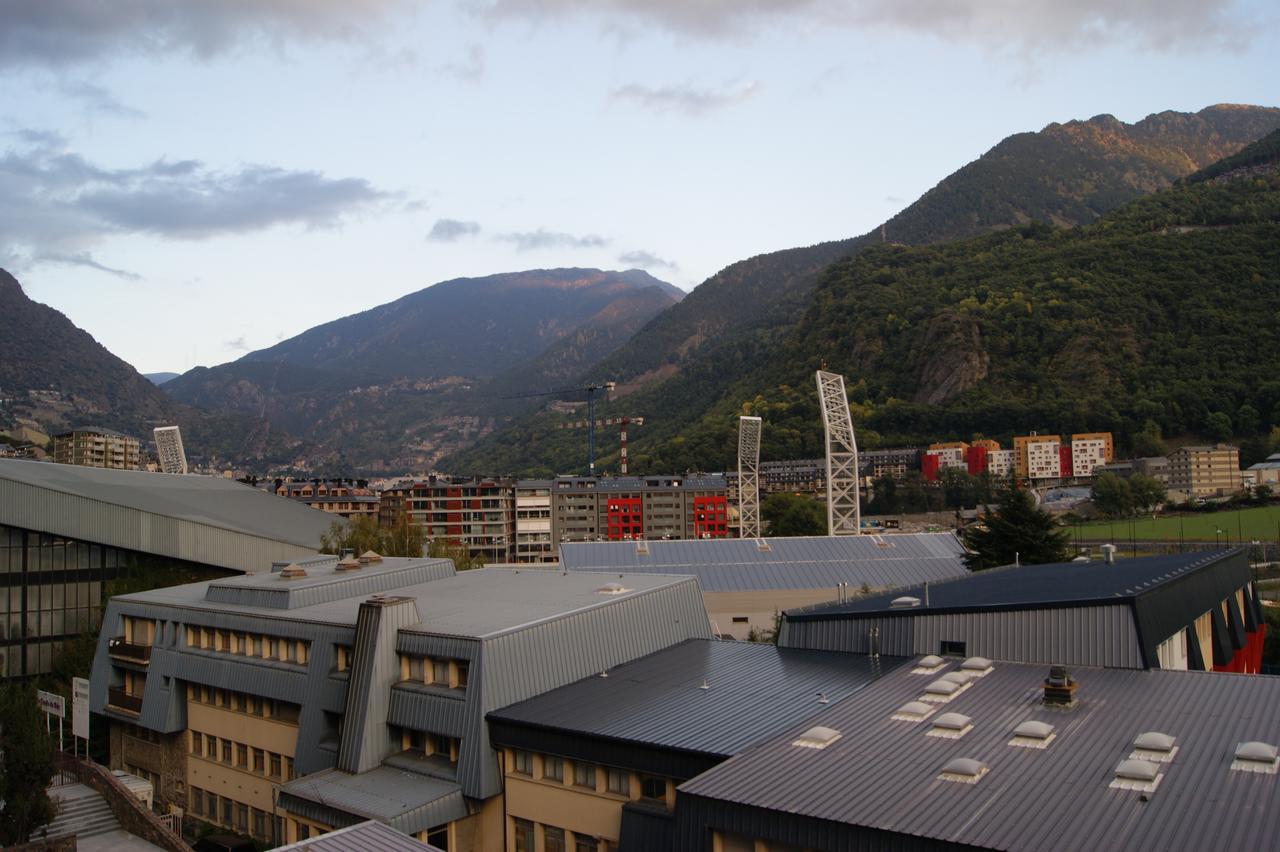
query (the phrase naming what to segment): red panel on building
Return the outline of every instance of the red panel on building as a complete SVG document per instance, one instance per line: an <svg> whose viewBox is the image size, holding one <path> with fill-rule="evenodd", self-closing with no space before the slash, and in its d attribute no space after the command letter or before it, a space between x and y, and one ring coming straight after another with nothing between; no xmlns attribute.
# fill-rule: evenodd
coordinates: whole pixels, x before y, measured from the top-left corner
<svg viewBox="0 0 1280 852"><path fill-rule="evenodd" d="M1065 478L1073 476L1073 465L1071 448L1069 444L1061 444L1059 449L1060 465L1060 477Z"/></svg>
<svg viewBox="0 0 1280 852"><path fill-rule="evenodd" d="M966 457L968 474L975 476L987 471L987 448L983 446L970 446L967 451Z"/></svg>
<svg viewBox="0 0 1280 852"><path fill-rule="evenodd" d="M925 481L937 481L940 462L940 457L935 454L925 453L921 458L921 473Z"/></svg>
<svg viewBox="0 0 1280 852"><path fill-rule="evenodd" d="M607 521L606 532L609 540L639 539L643 537L643 515L641 498L610 497L607 502Z"/></svg>
<svg viewBox="0 0 1280 852"><path fill-rule="evenodd" d="M723 538L728 536L727 513L727 498L723 495L694 497L694 538Z"/></svg>

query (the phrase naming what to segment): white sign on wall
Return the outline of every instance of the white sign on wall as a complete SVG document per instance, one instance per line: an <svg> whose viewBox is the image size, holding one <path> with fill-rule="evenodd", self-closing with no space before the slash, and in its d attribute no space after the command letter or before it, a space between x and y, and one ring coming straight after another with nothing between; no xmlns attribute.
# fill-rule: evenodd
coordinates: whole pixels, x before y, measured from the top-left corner
<svg viewBox="0 0 1280 852"><path fill-rule="evenodd" d="M84 678L74 677L72 681L72 690L73 694L72 701L73 706L72 718L73 736L85 739L89 739L89 681Z"/></svg>

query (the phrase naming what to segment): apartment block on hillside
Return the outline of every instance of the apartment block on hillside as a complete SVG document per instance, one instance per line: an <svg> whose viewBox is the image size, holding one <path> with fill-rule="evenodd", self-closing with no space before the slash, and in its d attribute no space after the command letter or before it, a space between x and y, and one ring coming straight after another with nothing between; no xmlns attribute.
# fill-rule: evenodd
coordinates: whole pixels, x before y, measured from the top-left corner
<svg viewBox="0 0 1280 852"><path fill-rule="evenodd" d="M140 444L138 439L112 430L99 427L84 427L54 435L54 459L55 463L90 467L127 470L138 470L140 466Z"/></svg>
<svg viewBox="0 0 1280 852"><path fill-rule="evenodd" d="M1239 462L1239 447L1222 444L1211 446L1190 446L1179 448L1168 455L1168 489L1187 499L1228 496L1241 490L1243 483Z"/></svg>

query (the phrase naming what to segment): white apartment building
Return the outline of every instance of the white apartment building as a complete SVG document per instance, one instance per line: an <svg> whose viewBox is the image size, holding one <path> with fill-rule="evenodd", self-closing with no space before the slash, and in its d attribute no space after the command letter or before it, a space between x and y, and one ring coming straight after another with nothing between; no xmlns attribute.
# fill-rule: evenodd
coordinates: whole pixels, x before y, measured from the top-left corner
<svg viewBox="0 0 1280 852"><path fill-rule="evenodd" d="M1033 480L1042 479L1057 479L1061 477L1060 447L1059 439L1054 438L1029 441L1026 445L1028 469L1028 477Z"/></svg>
<svg viewBox="0 0 1280 852"><path fill-rule="evenodd" d="M551 480L521 480L515 485L516 544L512 557L516 563L542 563L555 562L559 559L556 546L552 539Z"/></svg>

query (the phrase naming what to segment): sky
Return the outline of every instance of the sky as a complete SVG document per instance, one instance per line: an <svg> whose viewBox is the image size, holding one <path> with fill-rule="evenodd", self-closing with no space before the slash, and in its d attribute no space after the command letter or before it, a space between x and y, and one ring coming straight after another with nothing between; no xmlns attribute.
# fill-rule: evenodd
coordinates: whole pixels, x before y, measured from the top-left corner
<svg viewBox="0 0 1280 852"><path fill-rule="evenodd" d="M227 362L313 327L451 278L551 267L642 268L687 290L733 262L761 253L865 233L1010 134L1107 113L1129 123L1163 110L1195 111L1222 102L1280 106L1280 12L1273 3L1218 0L276 0L0 0L0 260L32 298L53 306L143 373Z"/></svg>

